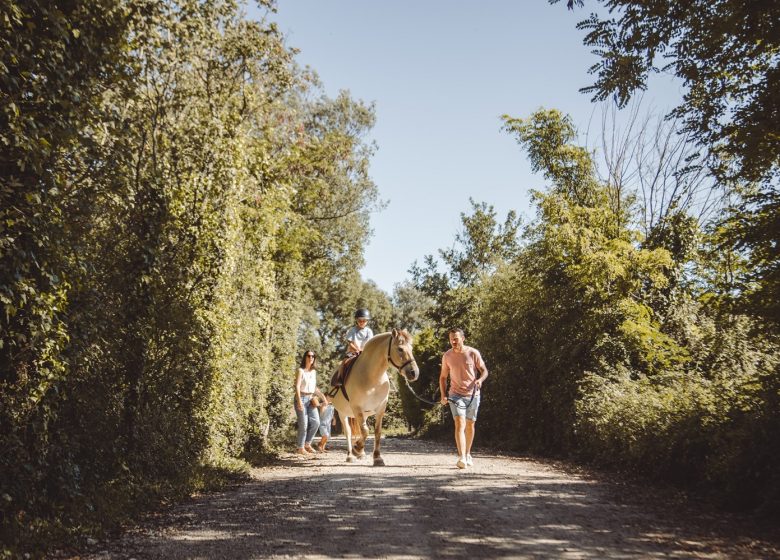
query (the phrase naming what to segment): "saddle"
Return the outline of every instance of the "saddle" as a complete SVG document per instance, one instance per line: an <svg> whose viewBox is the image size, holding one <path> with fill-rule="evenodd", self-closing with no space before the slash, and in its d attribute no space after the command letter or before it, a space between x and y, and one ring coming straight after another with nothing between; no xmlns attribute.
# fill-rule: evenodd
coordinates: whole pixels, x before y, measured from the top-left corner
<svg viewBox="0 0 780 560"><path fill-rule="evenodd" d="M345 386L348 378L357 359L361 355L358 353L353 356L349 357L342 361L340 366L333 375L331 379L331 384L332 388L327 393L328 397L333 397L338 393L339 389L343 392L345 399L349 402L349 398Z"/></svg>

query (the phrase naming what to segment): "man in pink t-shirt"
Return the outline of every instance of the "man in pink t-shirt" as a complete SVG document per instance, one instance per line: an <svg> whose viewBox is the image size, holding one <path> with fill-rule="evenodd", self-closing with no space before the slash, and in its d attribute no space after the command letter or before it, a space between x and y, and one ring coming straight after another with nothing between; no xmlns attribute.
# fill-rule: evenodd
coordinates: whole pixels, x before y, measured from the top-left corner
<svg viewBox="0 0 780 560"><path fill-rule="evenodd" d="M452 348L443 354L440 378L441 405L445 405L449 402L455 425L455 439L458 452L457 467L462 469L473 464L471 451L475 430L475 424L480 401L480 387L488 376L488 371L479 351L474 348L464 345L465 338L462 329L451 329L448 334ZM447 381L448 377L450 381L449 393L447 391Z"/></svg>

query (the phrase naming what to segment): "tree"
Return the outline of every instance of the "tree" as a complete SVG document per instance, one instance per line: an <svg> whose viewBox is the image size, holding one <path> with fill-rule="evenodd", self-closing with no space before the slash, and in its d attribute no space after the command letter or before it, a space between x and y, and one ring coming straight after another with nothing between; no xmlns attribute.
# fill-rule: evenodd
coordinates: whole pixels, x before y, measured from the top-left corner
<svg viewBox="0 0 780 560"><path fill-rule="evenodd" d="M417 331L424 329L432 325L429 315L436 302L430 296L426 295L409 280L395 285L392 298L393 310L393 325L409 330L413 334Z"/></svg>
<svg viewBox="0 0 780 560"><path fill-rule="evenodd" d="M432 255L426 255L423 267L414 262L410 270L415 288L424 295L433 299L438 304L429 311L437 333L444 336L449 328L460 327L467 333L473 316L474 288L480 281L482 277L495 271L501 263L512 259L519 251L518 233L521 221L514 211L509 211L503 223L499 222L494 207L484 202L478 203L470 198L471 214L461 213L462 230L456 234L455 243L451 249L439 249L440 260L446 267L444 272L439 272L439 264Z"/></svg>
<svg viewBox="0 0 780 560"><path fill-rule="evenodd" d="M408 329L414 338L414 355L420 370L420 376L413 386L416 393L425 395L425 398L431 399L437 390L439 370L442 347L442 339L437 340L431 315L436 304L435 300L418 289L412 281L408 280L395 285L392 298L393 312L393 324L398 327ZM412 395L402 378L398 377L399 394L404 421L409 428L416 432L425 424L425 416L430 407L424 405Z"/></svg>
<svg viewBox="0 0 780 560"><path fill-rule="evenodd" d="M319 367L326 378L343 357L343 334L353 322L353 314L362 298L378 308L371 310L383 328L388 324L389 314L382 311L387 295L378 295L361 279L358 271L362 265L365 246L371 234L369 223L370 213L382 207L377 188L368 175L369 161L376 147L365 139L375 120L374 107L351 99L347 92L340 92L336 99L300 97L292 105L300 110L303 135L298 139L297 155L283 164L285 170L292 168L296 191L292 201L298 218L287 230L291 247L296 248L305 265L303 272L307 286L304 304L312 309L317 318L315 327L320 349Z"/></svg>
<svg viewBox="0 0 780 560"><path fill-rule="evenodd" d="M734 281L735 273L747 265L743 254L713 250L713 236L700 236L696 219L674 208L667 209L644 237L638 229L644 209L615 200L636 194L629 185L616 190L614 173L600 180L594 171L589 151L573 144L575 136L570 121L555 111L539 111L527 119L505 119L506 127L527 151L533 167L543 171L552 184L546 191L532 194L539 213L524 235L526 244L518 257L484 282L479 292L476 338L492 365L490 390L484 393L485 410L480 420L511 445L545 452L570 453L599 463L700 488L709 486L733 505L777 507L780 483L775 441L780 417L777 337L761 331L755 319L730 313L729 306L719 305L723 293L747 288ZM674 285L673 305L658 298ZM694 281L679 282L680 271L689 268ZM770 251L772 237L755 244ZM512 430L506 430L508 417L513 418ZM748 217L739 226L750 227Z"/></svg>
<svg viewBox="0 0 780 560"><path fill-rule="evenodd" d="M626 367L636 375L657 375L684 362L686 353L661 331L657 319L642 297L647 285L666 285L666 272L671 262L667 250L640 248L625 201L617 204L608 187L598 180L590 152L575 144L576 134L570 119L556 110L539 110L527 119L504 118L506 128L527 151L533 170L543 171L551 186L544 192L533 192L538 217L523 233L526 243L519 255L488 278L479 289L475 338L491 365L491 390L485 394L485 421L497 427L509 413L517 419L517 439L536 451L557 452L575 449L574 423L580 382L587 370L609 376L607 367Z"/></svg>
<svg viewBox="0 0 780 560"><path fill-rule="evenodd" d="M455 244L452 248L440 251L440 256L443 262L448 268L451 281L457 286L474 285L482 274L490 274L500 263L511 259L519 251L518 232L521 223L514 210L510 210L502 225L497 221L495 209L485 202L477 203L470 197L471 215L461 213L462 231L456 234Z"/></svg>
<svg viewBox="0 0 780 560"><path fill-rule="evenodd" d="M471 213L461 213L462 230L457 233L452 248L439 250L440 263L431 255L426 255L422 267L415 262L409 270L413 280L408 284L397 287L396 298L410 318L421 326L414 351L420 368L420 377L414 389L430 399L437 393L442 351L448 350L447 333L450 328L462 328L467 337L471 337L478 312L477 308L479 291L483 281L497 270L502 264L515 258L520 251L519 239L520 219L513 210L508 213L502 224L493 206L470 199ZM427 417L434 423L427 428L440 427L440 416L427 405L422 404L402 388L402 395L407 422L414 429L421 427ZM440 270L440 264L444 264L444 271Z"/></svg>
<svg viewBox="0 0 780 560"><path fill-rule="evenodd" d="M614 104L604 102L599 105L600 127L594 147L598 154L597 174L600 182L607 187L613 207L619 212L619 203L626 203L637 208L629 208L645 238L664 228L666 223L677 213L689 215L700 224L708 222L723 209L723 186L715 181L708 170L705 157L698 152L690 133L679 133L679 120L663 118L650 109L645 111L641 101L636 101L626 108L629 114L624 126L618 125L617 109Z"/></svg>
<svg viewBox="0 0 780 560"><path fill-rule="evenodd" d="M662 71L671 71L682 80L686 90L683 101L669 116L681 119L683 133L690 135L708 156L710 168L726 190L742 198L730 208L721 230L721 244L730 244L731 249L747 253L751 272L741 280L749 287L738 295L738 304L764 317L776 329L780 329L777 310L780 306L780 284L777 280L780 258L777 250L778 186L780 175L780 143L777 130L780 111L780 5L776 2L743 2L736 0L697 0L671 1L601 0L602 5L619 17L604 19L594 14L577 25L588 32L585 41L601 59L589 70L598 76L596 82L582 91L594 93L594 100L603 100L613 95L619 106L625 106L635 92L646 88L649 74ZM583 6L585 0L569 0L568 7Z"/></svg>
<svg viewBox="0 0 780 560"><path fill-rule="evenodd" d="M0 30L0 204L0 387L5 395L16 400L0 411L0 421L5 427L32 412L52 383L65 373L61 354L68 334L63 321L69 285L79 281L67 273L66 241L92 207L90 199L95 194L91 182L70 172L74 168L87 172L90 165L99 166L103 156L101 126L110 130L117 125L116 106L100 100L128 78L121 69L128 64L127 36L137 15L136 4L97 1L62 5L51 3L3 2Z"/></svg>
<svg viewBox="0 0 780 560"><path fill-rule="evenodd" d="M630 105L628 118L623 126L619 125L614 104L601 103L601 125L594 162L600 163L596 168L598 180L606 189L614 213L627 212L632 226L640 231L639 241L645 249L665 248L672 258L673 265L667 272L668 283L662 288L648 289L644 297L662 322L667 311L675 306L677 297L685 297L685 290L680 284L695 280L694 276L697 248L702 232L722 212L724 205L723 187L707 171L705 159L696 149L688 134L678 134L678 120L669 120L655 115L649 110L643 113L641 101L635 101Z"/></svg>
<svg viewBox="0 0 780 560"><path fill-rule="evenodd" d="M648 76L652 73L671 70L687 88L683 101L671 114L683 120L685 132L690 132L700 145L717 155L720 170L725 176L744 182L770 182L777 179L780 168L780 143L777 139L777 125L780 105L780 6L775 2L743 2L736 0L654 0L650 2L631 0L601 0L602 4L618 18L603 19L594 13L577 27L589 31L584 41L601 59L589 70L598 76L596 82L582 90L594 94L594 100L603 100L613 95L619 106L624 106L636 91L646 89ZM585 5L584 0L569 0L568 7Z"/></svg>
<svg viewBox="0 0 780 560"><path fill-rule="evenodd" d="M388 321L391 313L374 286L363 286L357 273L377 190L366 174L372 146L364 137L373 122L373 109L344 95L328 100L310 74L297 68L277 29L264 21L246 21L234 0L127 2L4 3L0 29L0 101L0 167L0 448L0 477L3 481L0 522L3 546L23 534L42 534L65 525L106 525L150 498L191 491L200 484L199 470L265 452L285 433L301 318L318 324L318 280L334 278L343 293L377 300L377 315Z"/></svg>
<svg viewBox="0 0 780 560"><path fill-rule="evenodd" d="M726 219L715 231L720 252L748 253L747 262L738 277L739 290L731 294L739 307L766 320L776 332L780 332L780 193L763 189L755 190L743 197L741 203L732 207Z"/></svg>
<svg viewBox="0 0 780 560"><path fill-rule="evenodd" d="M0 448L0 470L4 499L0 507L0 542L10 543L24 516L17 511L36 511L52 497L68 500L77 498L76 477L68 438L54 426L61 414L62 398L58 396L70 371L67 350L74 337L68 317L72 310L71 291L84 286L88 268L70 242L75 239L87 240L89 223L99 194L92 176L100 171L110 150L103 141L120 127L121 106L112 94L116 90L126 91L132 69L129 36L154 10L141 14L138 3L130 1L20 2L11 0L0 3L0 213Z"/></svg>

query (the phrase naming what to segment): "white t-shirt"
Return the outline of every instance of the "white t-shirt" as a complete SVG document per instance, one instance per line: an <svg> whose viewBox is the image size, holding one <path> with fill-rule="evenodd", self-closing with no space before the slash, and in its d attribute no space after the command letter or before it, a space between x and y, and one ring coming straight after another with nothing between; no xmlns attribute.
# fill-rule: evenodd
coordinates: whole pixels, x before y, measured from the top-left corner
<svg viewBox="0 0 780 560"><path fill-rule="evenodd" d="M311 370L307 371L303 368L299 368L299 372L301 373L301 379L299 385L299 389L301 393L314 393L316 388L316 370Z"/></svg>
<svg viewBox="0 0 780 560"><path fill-rule="evenodd" d="M356 326L352 326L347 332L345 337L348 342L353 342L362 350L368 340L373 337L373 331L367 326L361 329Z"/></svg>

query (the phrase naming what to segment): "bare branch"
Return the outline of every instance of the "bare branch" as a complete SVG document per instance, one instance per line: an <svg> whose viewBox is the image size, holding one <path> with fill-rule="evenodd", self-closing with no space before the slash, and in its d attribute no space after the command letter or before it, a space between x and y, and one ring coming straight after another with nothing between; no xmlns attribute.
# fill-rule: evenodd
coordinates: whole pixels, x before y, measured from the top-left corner
<svg viewBox="0 0 780 560"><path fill-rule="evenodd" d="M618 111L614 103L603 103L600 110L601 124L600 150L595 150L601 159L597 167L598 177L608 188L613 209L618 212L626 210L625 205L636 199L632 214L642 232L647 236L654 228L661 227L672 213L683 212L703 223L710 219L722 207L724 191L716 182L707 165L708 154L703 154L687 133L681 131L681 124L677 119L659 116L651 110L644 111L641 98L628 106L627 111Z"/></svg>

